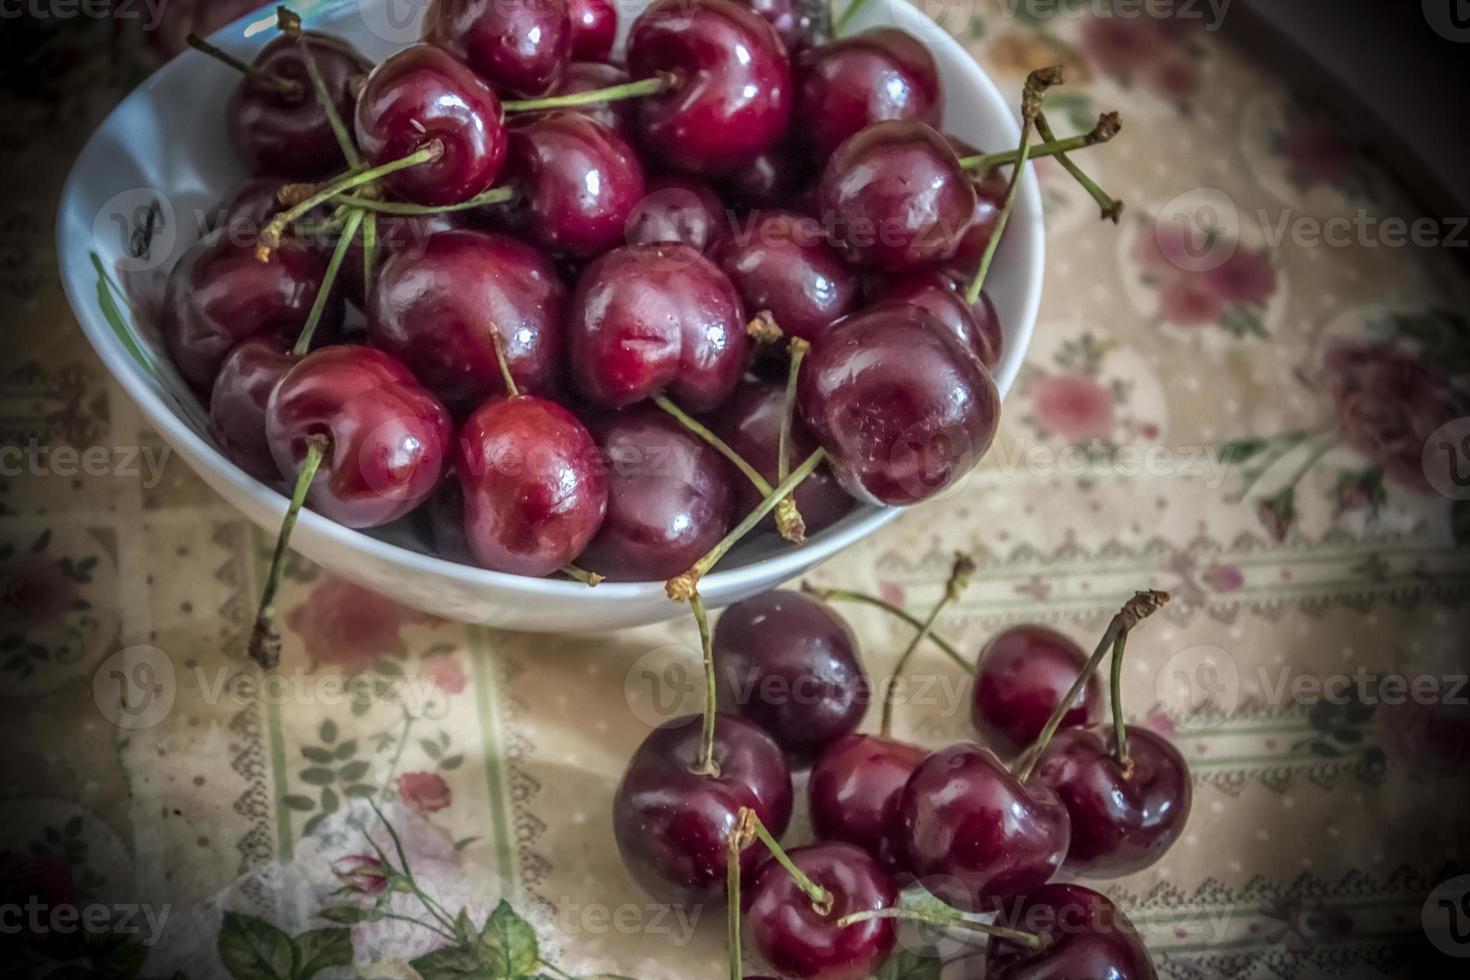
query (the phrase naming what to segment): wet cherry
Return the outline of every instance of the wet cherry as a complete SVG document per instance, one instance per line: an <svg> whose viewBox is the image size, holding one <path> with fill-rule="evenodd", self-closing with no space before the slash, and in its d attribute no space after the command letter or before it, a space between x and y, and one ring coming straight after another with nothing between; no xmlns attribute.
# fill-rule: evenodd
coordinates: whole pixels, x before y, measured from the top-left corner
<svg viewBox="0 0 1470 980"><path fill-rule="evenodd" d="M945 273L937 270L914 270L909 272L881 278L871 297L873 302L895 302L912 304L925 310L950 330L965 347L973 352L988 369L993 369L999 361L1003 343L1001 327L993 306L983 292L974 307L966 303L963 293L964 285Z"/></svg>
<svg viewBox="0 0 1470 980"><path fill-rule="evenodd" d="M281 484L281 476L270 449L265 430L266 405L277 384L299 359L287 351L283 342L278 337L255 337L244 340L232 350L223 363L212 387L209 403L211 430L220 448L230 460L261 482L274 486Z"/></svg>
<svg viewBox="0 0 1470 980"><path fill-rule="evenodd" d="M984 739L1003 753L1016 754L1034 743L1054 710L1070 689L1088 660L1087 654L1068 637L1048 627L1031 623L1008 628L994 636L980 653L973 692L972 721ZM1094 675L1062 720L1063 729L1087 725L1101 718L1103 698L1101 685Z"/></svg>
<svg viewBox="0 0 1470 980"><path fill-rule="evenodd" d="M706 252L730 232L731 223L724 205L711 186L696 178L677 176L654 178L648 183L645 195L627 218L626 239L629 245L667 242L683 243L700 252Z"/></svg>
<svg viewBox="0 0 1470 980"><path fill-rule="evenodd" d="M546 94L557 82L571 56L573 31L566 0L432 0L424 19L422 38L465 62L497 90L528 97Z"/></svg>
<svg viewBox="0 0 1470 980"><path fill-rule="evenodd" d="M605 62L611 53L617 30L617 11L611 0L568 0L571 34L571 58L583 62Z"/></svg>
<svg viewBox="0 0 1470 980"><path fill-rule="evenodd" d="M711 255L742 294L748 312L768 311L784 333L812 340L852 309L857 299L859 282L855 272L827 242L818 220L788 211L762 211L738 222Z"/></svg>
<svg viewBox="0 0 1470 980"><path fill-rule="evenodd" d="M998 924L1049 937L1049 941L1039 950L1002 938L992 939L987 945L982 973L978 959L964 976L965 980L1043 980L1047 978L1084 978L1105 977L1111 980L1155 980L1156 973L1149 953L1131 922L1108 898L1081 885L1056 883L1036 887L1005 906Z"/></svg>
<svg viewBox="0 0 1470 980"><path fill-rule="evenodd" d="M797 63L799 133L818 159L825 159L845 140L876 122L892 120L911 120L937 126L942 115L943 101L936 62L924 44L909 33L895 28L878 26L804 51Z"/></svg>
<svg viewBox="0 0 1470 980"><path fill-rule="evenodd" d="M904 786L928 754L924 748L874 735L854 734L833 743L821 754L811 772L808 787L810 816L814 832L820 839L844 842L858 846L881 862L891 873L902 869L897 850L898 814Z"/></svg>

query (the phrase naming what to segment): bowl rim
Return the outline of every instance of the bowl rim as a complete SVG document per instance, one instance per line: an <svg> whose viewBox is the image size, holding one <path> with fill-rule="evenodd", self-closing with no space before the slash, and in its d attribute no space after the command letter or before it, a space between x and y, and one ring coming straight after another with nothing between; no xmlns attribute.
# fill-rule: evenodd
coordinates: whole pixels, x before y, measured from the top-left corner
<svg viewBox="0 0 1470 980"><path fill-rule="evenodd" d="M82 196L83 166L123 114L165 82L184 59L205 57L187 49L156 69L117 104L97 126L74 161L63 186L57 207L56 238L59 276L74 316L100 360L166 442L175 447L201 478L224 497L215 480L225 483L279 523L287 508L288 497L248 475L184 422L152 385L90 298L86 285L68 274L65 257L75 250L93 251L71 236L71 224L64 219ZM364 553L368 558L402 569L406 574L431 576L480 593L525 592L546 599L588 599L588 586L570 579L521 576L460 563L383 540L303 508L293 535L293 550L306 553L316 541L332 549ZM715 569L701 579L701 593L709 603L767 581L778 585L827 560L894 520L904 508L861 504L853 514L801 544L739 565ZM993 377L1002 397L1011 388L1032 338L1041 299L1045 260L1045 240L1040 189L1034 168L1027 168L1010 226L1011 241L1025 241L1025 251L1016 256L1017 265L1027 272L1018 320ZM1009 137L1019 140L1019 125L1007 100L967 49L907 0L887 0L882 6L895 26L913 33L923 31L923 42L957 49L976 102L989 114L1001 119ZM640 600L664 593L663 581L602 582L594 589L597 599ZM261 18L261 7L212 32L210 41L231 41ZM306 21L334 12L331 6L307 5ZM866 10L855 20L864 27L877 10ZM131 314L126 325L135 332Z"/></svg>

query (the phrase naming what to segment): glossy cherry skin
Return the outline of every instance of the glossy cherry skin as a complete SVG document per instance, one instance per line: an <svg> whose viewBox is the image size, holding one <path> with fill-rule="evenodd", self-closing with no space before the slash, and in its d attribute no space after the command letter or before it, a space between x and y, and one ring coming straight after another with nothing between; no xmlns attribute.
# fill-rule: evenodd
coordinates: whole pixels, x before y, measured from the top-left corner
<svg viewBox="0 0 1470 980"><path fill-rule="evenodd" d="M227 356L214 382L209 401L210 427L220 448L229 459L259 481L275 487L281 483L281 477L270 449L265 430L266 405L274 388L299 359L285 350L279 338L255 337L244 340Z"/></svg>
<svg viewBox="0 0 1470 980"><path fill-rule="evenodd" d="M1181 834L1191 809L1192 787L1188 766L1174 744L1147 728L1126 726L1131 769L1126 775L1113 754L1113 727L1100 725L1059 731L1048 744L1038 760L1033 778L1050 786L1070 812L1072 836L1064 868L1071 874L1102 878L1119 877L1145 869L1158 861Z"/></svg>
<svg viewBox="0 0 1470 980"><path fill-rule="evenodd" d="M511 129L509 173L518 190L518 220L525 233L553 255L581 258L595 257L623 242L628 217L645 195L644 171L632 146L611 129L583 114L556 111Z"/></svg>
<svg viewBox="0 0 1470 980"><path fill-rule="evenodd" d="M724 611L714 627L713 650L720 707L760 725L796 763L811 761L830 743L854 731L861 722L872 697L869 681L860 659L858 641L846 622L824 603L795 591L775 590L732 605Z"/></svg>
<svg viewBox="0 0 1470 980"><path fill-rule="evenodd" d="M400 170L382 181L397 196L409 202L432 206L460 203L492 187L506 160L507 141L500 103L491 88L467 66L442 49L428 44L415 44L389 56L372 71L358 101L355 120L358 143L367 161L375 167L407 156L437 139L444 152L435 160Z"/></svg>
<svg viewBox="0 0 1470 980"><path fill-rule="evenodd" d="M831 908L824 915L815 909L811 898L798 887L788 871L773 859L759 866L752 882L743 889L743 933L764 961L784 977L805 980L869 980L889 958L897 942L897 923L890 919L871 919L840 928L837 922L847 915L895 907L900 890L885 870L865 851L844 843L820 843L788 850L792 863L833 898Z"/></svg>
<svg viewBox="0 0 1470 980"><path fill-rule="evenodd" d="M621 247L607 253L584 268L573 293L567 317L572 378L580 394L600 407L620 408L665 392L687 410L702 411L717 407L732 394L746 365L750 346L744 308L733 285L719 268L686 244L664 243Z"/></svg>
<svg viewBox="0 0 1470 980"><path fill-rule="evenodd" d="M708 184L695 178L676 176L667 176L654 179L648 183L644 197L629 215L626 226L626 240L630 245L668 242L683 243L700 252L707 252L711 246L723 240L730 232L731 222L724 205Z"/></svg>
<svg viewBox="0 0 1470 980"><path fill-rule="evenodd" d="M714 428L730 447L774 486L779 482L779 442L781 422L786 410L784 384L753 382L742 386L718 414ZM855 500L838 485L827 465L821 465L792 494L809 536L829 526L851 510ZM798 418L793 420L787 444L788 473L818 448L816 442ZM737 482L737 512L743 514L753 512L763 497L748 479ZM775 529L774 518L768 517L761 527Z"/></svg>
<svg viewBox="0 0 1470 980"><path fill-rule="evenodd" d="M987 943L983 972L979 972L980 960L974 960L975 970L962 975L967 980L1061 980L1068 978L1106 978L1110 980L1157 980L1150 954L1131 922L1108 898L1078 884L1052 883L1036 888L1006 906L997 924L1051 937L1051 941L1037 950L998 938Z"/></svg>
<svg viewBox="0 0 1470 980"><path fill-rule="evenodd" d="M939 132L920 122L882 122L866 128L842 143L829 159L818 186L819 207L833 242L850 263L890 273L952 259L971 221L977 193L954 152Z"/></svg>
<svg viewBox="0 0 1470 980"><path fill-rule="evenodd" d="M659 409L648 407L627 410L592 426L608 461L608 509L601 529L578 563L614 581L662 581L685 571L721 539L735 518L734 469L718 452Z"/></svg>
<svg viewBox="0 0 1470 980"><path fill-rule="evenodd" d="M423 27L423 41L439 46L467 64L495 89L529 97L546 94L557 82L571 56L573 33L566 0L433 0L426 12Z"/></svg>
<svg viewBox="0 0 1470 980"><path fill-rule="evenodd" d="M841 143L862 130L880 121L909 120L937 126L942 115L943 102L937 66L927 47L911 34L896 28L878 26L804 51L798 61L796 72L798 86L796 118L800 119L799 134L818 159L826 159Z"/></svg>
<svg viewBox="0 0 1470 980"><path fill-rule="evenodd" d="M320 179L345 168L345 160L325 114L317 100L297 41L280 34L269 42L252 62L264 73L296 82L296 91L289 95L247 76L242 79L229 100L226 111L227 123L235 148L251 171L298 181ZM303 33L333 103L343 119L350 118L353 110L352 79L367 74L372 64L345 40L310 30Z"/></svg>
<svg viewBox="0 0 1470 980"><path fill-rule="evenodd" d="M811 340L853 309L858 298L859 276L828 243L817 220L791 211L760 211L738 222L731 234L711 254L739 291L749 311L769 311L784 333Z"/></svg>
<svg viewBox="0 0 1470 980"><path fill-rule="evenodd" d="M941 900L964 911L981 911L1044 884L1060 868L1067 850L1070 828L1067 810L1049 787L1033 779L1023 786L987 748L963 742L932 754L918 767L906 785L899 805L898 836L900 858L923 886Z"/></svg>
<svg viewBox="0 0 1470 980"><path fill-rule="evenodd" d="M288 240L272 252L269 262L258 262L252 237L232 234L222 227L191 247L172 269L166 284L160 327L168 353L184 379L197 390L209 391L225 358L241 340L259 335L280 338L283 347L295 342L315 300L325 271L325 263L316 252ZM339 297L329 299L318 328L317 337L331 337L341 322L342 305Z"/></svg>
<svg viewBox="0 0 1470 980"><path fill-rule="evenodd" d="M607 479L598 448L587 430L571 413L554 402L527 394L487 401L464 421L457 438L453 466L463 494L463 523L468 544L478 564L496 571L529 576L547 576L577 558L599 528L607 507Z"/></svg>
<svg viewBox="0 0 1470 980"><path fill-rule="evenodd" d="M639 119L643 145L653 156L675 169L706 175L731 172L784 138L793 109L791 63L776 30L754 12L730 0L657 0L635 20L628 39L627 60L630 73L638 79L669 71L678 79L668 90L639 100Z"/></svg>
<svg viewBox="0 0 1470 980"><path fill-rule="evenodd" d="M630 79L626 71L614 65L589 61L576 61L569 64L553 94L568 95L600 90L627 83ZM572 107L562 111L574 112L596 120L614 131L631 144L636 138L635 112L636 100L624 99ZM537 114L527 114L519 118L534 119Z"/></svg>
<svg viewBox="0 0 1470 980"><path fill-rule="evenodd" d="M776 838L782 836L789 822L794 800L790 773L779 746L758 727L742 719L722 714L716 717L714 760L720 773L716 778L691 772L698 760L702 721L697 715L675 719L654 730L634 753L613 800L613 829L623 862L642 887L658 901L691 905L722 900L725 892L728 842L742 808L751 808ZM742 876L751 873L764 849L757 841L741 852Z"/></svg>
<svg viewBox="0 0 1470 980"><path fill-rule="evenodd" d="M605 62L611 53L617 33L617 8L608 0L568 0L571 37L571 57L577 61L586 62Z"/></svg>
<svg viewBox="0 0 1470 980"><path fill-rule="evenodd" d="M423 215L402 215L381 213L376 216L376 261L374 280L389 257L405 253L416 260L424 255L430 236L463 227L464 220L460 211ZM366 311L368 304L364 267L362 236L358 233L350 242L338 274L349 298Z"/></svg>
<svg viewBox="0 0 1470 980"><path fill-rule="evenodd" d="M808 784L808 801L813 830L819 839L845 842L862 848L891 872L903 871L897 849L899 809L905 785L928 754L924 748L875 735L853 734L830 745L818 759L811 772Z"/></svg>
<svg viewBox="0 0 1470 980"><path fill-rule="evenodd" d="M747 6L774 28L784 44L789 55L794 57L807 46L811 28L811 19L803 12L801 0L741 0L743 6Z"/></svg>
<svg viewBox="0 0 1470 980"><path fill-rule="evenodd" d="M993 637L980 653L973 691L972 722L985 741L1004 754L1017 754L1034 744L1053 711L1070 689L1089 658L1069 637L1047 627L1031 623L1010 627ZM1060 723L1063 729L1088 725L1101 718L1104 693L1095 673Z"/></svg>
<svg viewBox="0 0 1470 980"><path fill-rule="evenodd" d="M309 437L326 435L331 443L306 499L309 508L347 527L375 527L403 517L428 499L440 480L451 447L452 425L448 412L401 363L375 348L355 346L327 346L305 356L278 384L266 407L266 434L277 466L289 482L295 480L307 454Z"/></svg>
<svg viewBox="0 0 1470 980"><path fill-rule="evenodd" d="M390 257L380 270L369 306L369 343L401 360L456 416L463 416L491 396L506 393L495 352L492 325L504 338L511 374L524 393L546 395L558 391L564 348L561 323L566 291L554 266L542 253L515 238L462 228L429 236L420 255L409 251Z"/></svg>
<svg viewBox="0 0 1470 980"><path fill-rule="evenodd" d="M998 426L1000 401L996 387L982 364L927 312L908 304L884 304L853 314L816 338L802 368L799 383L799 405L804 422L828 455L835 477L851 495L870 502L904 506L933 496L963 478L987 451Z"/></svg>
<svg viewBox="0 0 1470 980"><path fill-rule="evenodd" d="M973 306L967 303L963 294L965 286L939 270L914 270L900 275L883 277L871 297L872 302L895 302L912 304L925 310L951 331L964 347L972 351L987 369L994 369L999 362L1003 338L998 316L984 292Z"/></svg>

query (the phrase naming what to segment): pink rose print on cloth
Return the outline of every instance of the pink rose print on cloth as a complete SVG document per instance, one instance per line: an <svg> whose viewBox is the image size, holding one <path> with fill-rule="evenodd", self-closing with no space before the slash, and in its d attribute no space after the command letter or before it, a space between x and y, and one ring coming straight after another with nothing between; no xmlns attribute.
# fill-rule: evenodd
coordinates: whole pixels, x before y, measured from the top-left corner
<svg viewBox="0 0 1470 980"><path fill-rule="evenodd" d="M416 812L423 814L433 813L447 808L453 802L450 787L443 777L436 773L424 772L411 772L398 775L395 785L402 800Z"/></svg>
<svg viewBox="0 0 1470 980"><path fill-rule="evenodd" d="M467 679L464 669L455 655L451 653L440 653L426 656L421 660L418 670L419 676L434 685L443 694L451 696L462 693L466 687Z"/></svg>
<svg viewBox="0 0 1470 980"><path fill-rule="evenodd" d="M1073 443L1080 443L1109 437L1113 432L1115 421L1113 394L1088 375L1075 373L1046 376L1037 381L1033 391L1033 411L1037 425Z"/></svg>
<svg viewBox="0 0 1470 980"><path fill-rule="evenodd" d="M382 657L403 649L402 627L414 623L430 622L433 618L342 578L326 575L301 603L287 612L286 621L288 628L300 637L310 658L317 664L330 664L350 669L363 668Z"/></svg>
<svg viewBox="0 0 1470 980"><path fill-rule="evenodd" d="M1101 74L1126 88L1137 84L1155 96L1188 109L1188 103L1199 89L1201 78L1199 67L1202 50L1193 33L1201 26L1198 21L1179 16L1120 17L1099 15L1087 18L1080 29L1079 46L1091 65Z"/></svg>
<svg viewBox="0 0 1470 980"><path fill-rule="evenodd" d="M1352 127L1321 107L1304 101L1299 95L1273 93L1257 97L1245 106L1238 129L1241 153L1255 179L1269 192L1282 201L1304 206L1326 219L1352 213L1349 206L1370 204L1393 183L1371 166L1350 135Z"/></svg>

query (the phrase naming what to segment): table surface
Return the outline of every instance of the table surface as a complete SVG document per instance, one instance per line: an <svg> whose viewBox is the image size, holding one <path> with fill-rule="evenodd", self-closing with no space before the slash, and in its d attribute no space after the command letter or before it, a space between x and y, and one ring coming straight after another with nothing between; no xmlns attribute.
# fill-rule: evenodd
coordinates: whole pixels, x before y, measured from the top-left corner
<svg viewBox="0 0 1470 980"><path fill-rule="evenodd" d="M973 552L980 570L939 629L969 652L1007 623L1048 622L1090 647L1122 600L1138 587L1165 588L1175 599L1131 641L1125 680L1128 718L1175 738L1194 770L1194 809L1184 837L1156 868L1103 885L1144 932L1165 978L1428 975L1406 965L1425 945L1421 914L1431 890L1467 870L1470 716L1463 699L1470 509L1422 454L1431 433L1467 412L1470 351L1464 274L1448 248L1396 243L1392 228L1420 217L1401 187L1353 147L1350 130L1201 25L1074 16L1009 16L1017 5L990 1L948 24L1002 84L1017 90L1028 68L1063 62L1069 81L1048 103L1057 129L1085 128L1106 108L1124 113L1124 136L1084 162L1129 207L1115 228L1054 164L1042 163L1051 256L1037 337L987 463L962 485L815 572L813 581L872 591L924 611L940 593L954 549ZM269 542L166 451L84 342L56 282L50 223L62 176L90 129L158 54L123 28L93 24L46 36L33 53L36 84L9 97L0 124L5 193L0 218L0 415L6 451L0 494L0 695L9 775L0 791L0 894L39 880L74 903L166 913L166 919L94 954L196 978L249 974L234 957L244 936L268 945L321 927L341 857L372 852L357 826L373 800L398 831L419 882L447 909L479 923L503 896L536 924L546 958L571 975L618 974L648 979L723 977L724 914L676 915L649 902L622 868L610 833L610 799L625 761L653 723L696 707L697 640L691 619L605 636L516 635L429 619L296 562L283 593L286 644L280 685L264 687L242 651ZM966 675L928 647L913 668L932 693L900 708L899 733L933 747L970 735ZM352 927L353 954L384 977L443 940L426 929L381 921ZM845 607L873 675L885 676L909 634L873 609ZM1168 247L1180 219L1224 229L1191 259ZM1418 697L1358 679L1382 674L1421 681Z"/></svg>

